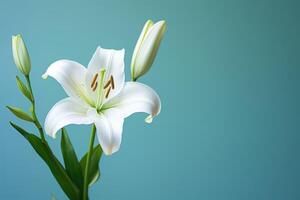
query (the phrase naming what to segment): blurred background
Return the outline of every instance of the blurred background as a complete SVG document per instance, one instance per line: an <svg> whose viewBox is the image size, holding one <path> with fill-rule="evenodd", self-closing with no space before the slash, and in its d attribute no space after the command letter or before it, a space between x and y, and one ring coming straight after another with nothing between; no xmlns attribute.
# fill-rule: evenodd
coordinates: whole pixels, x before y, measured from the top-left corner
<svg viewBox="0 0 300 200"><path fill-rule="evenodd" d="M162 112L150 126L144 123L145 114L137 114L127 119L124 125L123 139L120 151L112 156L103 158L100 163L102 175L100 181L91 188L91 199L117 200L122 199L139 200L167 199L216 200L223 199L233 200L300 199L300 165L299 154L300 72L300 37L300 5L298 1L258 0L249 1L243 0L193 0L177 1L165 0L91 1L59 0L45 1L32 0L24 1L14 1L2 0L0 8L0 83L1 87L0 110L1 114L0 165L0 198L15 200L50 199L52 193L60 200L66 199L47 167L23 138L9 126L8 121L12 120L32 131L33 127L17 120L5 109L5 105L19 106L25 109L29 106L15 85L15 75L19 73L14 64L11 51L11 36L18 33L22 34L29 50L32 62L32 82L37 102L37 112L42 123L48 111L55 103L66 95L58 83L52 79L42 80L41 76L52 62L64 58L71 59L87 65L97 46L100 45L105 48L126 49L126 66L127 80L130 79L130 61L135 43L146 20L151 18L155 21L162 19L167 20L167 30L154 64L149 73L139 80L155 89L162 99ZM68 126L69 135L80 157L88 150L90 126ZM60 156L60 136L55 140L47 137L56 154Z"/></svg>

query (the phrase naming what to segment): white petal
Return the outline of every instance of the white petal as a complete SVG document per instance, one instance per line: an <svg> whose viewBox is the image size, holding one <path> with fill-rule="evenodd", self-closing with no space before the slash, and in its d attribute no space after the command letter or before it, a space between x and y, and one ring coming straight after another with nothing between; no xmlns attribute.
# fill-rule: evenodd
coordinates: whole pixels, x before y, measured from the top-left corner
<svg viewBox="0 0 300 200"><path fill-rule="evenodd" d="M119 150L122 138L122 134L123 126L124 119L122 115L122 112L116 108L112 108L98 114L95 110L93 115L89 114L91 115L89 116L95 120L94 122L96 126L98 139L101 146L103 150L106 155L110 155L114 153Z"/></svg>
<svg viewBox="0 0 300 200"><path fill-rule="evenodd" d="M148 115L151 115L146 118L146 122L150 123L151 122L153 117L159 114L161 107L161 102L159 97L155 91L153 89L146 85L141 83L135 82L126 82L126 83L122 91L116 97L112 99L103 106L103 109L113 107L117 108L121 110L124 117L127 117L136 112L144 112L150 114Z"/></svg>
<svg viewBox="0 0 300 200"><path fill-rule="evenodd" d="M72 97L82 100L90 104L92 103L90 99L88 98L87 93L85 87L85 82L86 68L84 67L80 64L74 61L66 60L58 60L49 66L45 74L42 76L44 79L50 76L57 80L61 85L69 96Z"/></svg>
<svg viewBox="0 0 300 200"><path fill-rule="evenodd" d="M56 132L60 129L68 125L73 124L89 124L93 123L93 120L89 118L87 114L89 111L89 107L84 104L81 103L75 99L71 97L62 100L56 103L48 113L44 125L46 133L50 136L54 138L56 137Z"/></svg>
<svg viewBox="0 0 300 200"><path fill-rule="evenodd" d="M87 91L89 92L89 96L93 97L94 101L95 100L97 96L97 92L92 89L91 85L93 81L94 76L98 73L99 73L102 68L105 68L106 70L104 81L105 85L110 78L110 76L113 76L115 88L110 91L108 98L104 100L104 102L118 94L122 88L123 88L125 79L124 66L124 57L125 51L123 48L122 50L104 49L100 47L98 47L95 52L90 62L89 63L86 78Z"/></svg>

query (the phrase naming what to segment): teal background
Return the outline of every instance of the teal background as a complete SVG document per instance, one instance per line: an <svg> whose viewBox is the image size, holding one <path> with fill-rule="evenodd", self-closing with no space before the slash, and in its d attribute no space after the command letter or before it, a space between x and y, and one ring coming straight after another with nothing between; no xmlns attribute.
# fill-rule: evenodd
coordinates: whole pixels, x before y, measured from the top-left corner
<svg viewBox="0 0 300 200"><path fill-rule="evenodd" d="M149 85L157 91L162 101L162 112L150 126L144 123L145 114L137 114L127 119L124 126L123 139L120 151L112 156L103 158L101 162L102 175L101 180L91 188L91 199L117 200L122 199L141 199L148 200L159 199L252 200L281 199L292 200L300 199L299 124L299 88L300 4L293 0L281 1L256 0L252 1L234 0L223 1L209 0L161 1L163 0L109 1L39 1L35 0L15 1L2 0L0 8L0 49L1 87L0 110L1 114L0 165L0 199L24 200L41 199L50 199L52 192L60 200L66 198L45 165L25 140L7 124L10 119L24 126L29 130L34 130L32 126L19 121L3 107L8 104L28 108L26 101L19 93L15 84L15 76L18 72L13 63L11 51L11 35L22 33L32 58L32 82L37 101L38 115L43 122L47 112L57 101L66 96L64 92L54 80L42 80L41 75L52 62L64 58L75 60L86 66L98 44L106 48L126 48L126 64L127 80L129 80L129 66L134 46L144 23L149 18L156 20L165 19L167 23L167 31L155 62L150 72L139 81ZM87 150L90 126L71 126L68 128L72 140L80 156ZM61 159L59 147L60 139L55 140L46 137Z"/></svg>

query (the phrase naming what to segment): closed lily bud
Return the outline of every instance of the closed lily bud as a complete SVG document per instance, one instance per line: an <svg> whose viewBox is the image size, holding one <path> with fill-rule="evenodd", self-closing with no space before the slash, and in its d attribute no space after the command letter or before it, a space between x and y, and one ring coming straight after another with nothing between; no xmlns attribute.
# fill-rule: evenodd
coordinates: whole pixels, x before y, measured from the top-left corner
<svg viewBox="0 0 300 200"><path fill-rule="evenodd" d="M131 62L131 76L132 80L136 80L141 76L145 74L150 68L153 63L154 60L158 50L165 31L166 29L166 22L164 21L160 21L154 24L151 20L148 20L145 24L135 47Z"/></svg>
<svg viewBox="0 0 300 200"><path fill-rule="evenodd" d="M23 40L20 34L19 34L15 36L12 36L12 49L14 61L18 69L25 75L29 75L31 68L31 64L29 55L27 49Z"/></svg>

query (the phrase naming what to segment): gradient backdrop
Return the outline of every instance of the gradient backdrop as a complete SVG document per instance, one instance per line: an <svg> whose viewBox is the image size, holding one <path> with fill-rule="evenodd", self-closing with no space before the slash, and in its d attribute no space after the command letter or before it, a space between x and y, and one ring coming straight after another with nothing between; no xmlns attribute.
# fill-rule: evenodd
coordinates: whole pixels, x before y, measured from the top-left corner
<svg viewBox="0 0 300 200"><path fill-rule="evenodd" d="M0 7L0 49L1 87L0 110L1 114L0 165L0 199L17 200L50 199L52 192L60 200L66 199L46 166L22 137L7 124L10 119L24 125L14 117L3 107L8 104L28 108L26 101L19 93L15 84L15 76L18 72L14 65L11 52L11 34L22 33L29 50L32 61L32 82L37 101L38 115L42 121L54 103L66 96L61 87L52 79L43 81L40 76L52 62L64 58L72 59L86 65L98 45L107 48L126 48L126 73L129 81L130 61L134 46L145 21L150 18L154 20L166 19L168 25L166 33L152 70L139 81L151 86L160 94L162 102L162 112L150 126L144 123L145 114L137 114L127 119L124 127L123 140L120 151L112 156L103 158L101 162L102 173L101 180L91 188L91 199L106 200L151 200L155 199L190 200L254 200L292 200L300 199L300 170L299 154L300 72L300 24L300 5L294 1L273 1L261 0L253 1L231 0L226 1L204 0L167 1L157 0L116 1L112 0L84 1L42 1L38 0L18 1L10 1L2 0ZM90 126L71 126L68 128L72 140L80 156L87 150ZM60 139L54 140L47 137L56 153L60 156ZM26 125L29 130L34 130L32 126Z"/></svg>

